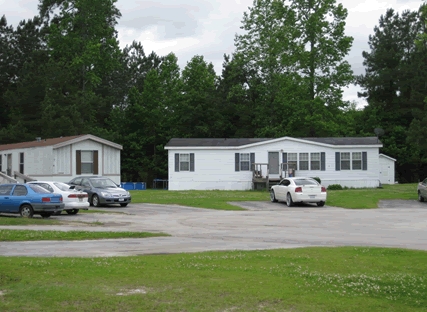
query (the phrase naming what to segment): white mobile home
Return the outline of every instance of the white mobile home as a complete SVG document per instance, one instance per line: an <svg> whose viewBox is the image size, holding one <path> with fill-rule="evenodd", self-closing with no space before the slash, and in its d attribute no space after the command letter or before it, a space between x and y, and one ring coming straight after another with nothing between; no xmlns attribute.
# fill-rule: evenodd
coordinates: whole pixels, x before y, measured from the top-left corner
<svg viewBox="0 0 427 312"><path fill-rule="evenodd" d="M273 181L288 176L320 177L323 185L338 184L349 187L377 187L384 183L394 184L394 159L387 157L387 161L391 161L388 173L389 179L382 179L380 172L380 159L388 156L379 156L379 149L383 146L377 137L306 138L280 137L282 138L223 139L200 139L174 138L169 141L165 147L168 151L168 168L169 190L246 190L253 189L256 182L265 179Z"/></svg>
<svg viewBox="0 0 427 312"><path fill-rule="evenodd" d="M14 180L20 182L25 182L31 180L51 180L63 182L68 182L76 176L83 175L101 175L109 177L118 184L120 183L120 154L122 146L107 140L91 135L79 135L65 137L45 139L38 138L34 141L11 144L0 145L0 183Z"/></svg>

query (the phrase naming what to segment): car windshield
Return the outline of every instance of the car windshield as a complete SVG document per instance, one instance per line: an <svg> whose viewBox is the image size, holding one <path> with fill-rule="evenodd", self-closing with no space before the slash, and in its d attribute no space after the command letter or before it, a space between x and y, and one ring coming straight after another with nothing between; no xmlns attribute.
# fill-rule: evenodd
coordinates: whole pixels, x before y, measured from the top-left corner
<svg viewBox="0 0 427 312"><path fill-rule="evenodd" d="M51 192L46 189L38 185L34 184L28 184L29 186L34 192L42 194L51 194L49 193Z"/></svg>
<svg viewBox="0 0 427 312"><path fill-rule="evenodd" d="M295 179L294 181L296 185L300 185L298 186L305 185L318 185L318 184L315 180L307 179Z"/></svg>
<svg viewBox="0 0 427 312"><path fill-rule="evenodd" d="M117 188L117 185L111 180L106 178L102 179L103 178L99 178L95 179L91 179L92 186L96 188Z"/></svg>
<svg viewBox="0 0 427 312"><path fill-rule="evenodd" d="M67 184L60 182L55 182L54 185L59 189L62 191L68 191L70 190L70 186Z"/></svg>

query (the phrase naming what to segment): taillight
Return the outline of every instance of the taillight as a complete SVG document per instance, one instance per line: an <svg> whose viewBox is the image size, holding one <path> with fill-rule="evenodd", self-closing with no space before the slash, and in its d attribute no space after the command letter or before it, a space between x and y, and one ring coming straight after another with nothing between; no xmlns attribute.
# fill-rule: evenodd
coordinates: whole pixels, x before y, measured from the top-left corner
<svg viewBox="0 0 427 312"><path fill-rule="evenodd" d="M50 202L51 198L50 200L50 197L43 197L42 200L42 202Z"/></svg>
<svg viewBox="0 0 427 312"><path fill-rule="evenodd" d="M64 201L63 200L63 198L64 197L60 196L60 202Z"/></svg>
<svg viewBox="0 0 427 312"><path fill-rule="evenodd" d="M327 192L326 188L323 186L321 188L321 192Z"/></svg>
<svg viewBox="0 0 427 312"><path fill-rule="evenodd" d="M302 192L302 187L297 187L295 190L295 192Z"/></svg>
<svg viewBox="0 0 427 312"><path fill-rule="evenodd" d="M72 194L68 195L68 198L84 198L88 197L88 194L86 193L84 194Z"/></svg>

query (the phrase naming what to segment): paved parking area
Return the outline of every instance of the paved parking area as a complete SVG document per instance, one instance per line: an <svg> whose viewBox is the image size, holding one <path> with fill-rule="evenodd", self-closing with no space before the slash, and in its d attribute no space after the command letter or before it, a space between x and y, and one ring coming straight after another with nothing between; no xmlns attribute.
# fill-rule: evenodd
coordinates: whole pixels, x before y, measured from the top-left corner
<svg viewBox="0 0 427 312"><path fill-rule="evenodd" d="M427 250L427 204L414 201L385 201L380 203L380 209L355 210L332 207L302 206L289 208L283 203L257 202L247 202L235 203L248 210L244 211L224 211L192 208L173 205L132 204L125 208L99 208L106 211L121 213L64 215L51 217L65 221L102 222L103 226L92 226L81 223L56 226L1 226L0 228L21 229L109 231L140 231L169 233L173 237L165 237L138 239L120 239L85 241L43 241L21 242L0 242L0 255L9 256L121 256L164 253L193 252L212 250L246 250L305 247L310 246L346 246L351 245L393 247Z"/></svg>

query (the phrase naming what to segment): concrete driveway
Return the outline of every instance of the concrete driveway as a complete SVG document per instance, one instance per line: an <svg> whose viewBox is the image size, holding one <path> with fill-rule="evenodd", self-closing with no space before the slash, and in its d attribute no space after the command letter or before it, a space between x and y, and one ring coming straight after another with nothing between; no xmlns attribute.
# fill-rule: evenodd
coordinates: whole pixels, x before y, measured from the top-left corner
<svg viewBox="0 0 427 312"><path fill-rule="evenodd" d="M246 211L223 211L191 208L173 205L132 204L125 208L99 208L106 211L121 213L101 214L86 214L53 216L52 218L64 221L103 222L103 226L92 226L81 223L56 226L1 226L0 228L14 229L110 231L141 231L170 233L172 237L147 238L143 239L119 239L84 241L42 241L20 242L0 242L0 256L85 256L94 257L206 251L211 250L244 250L290 248L313 246L347 246L351 245L364 246L396 247L427 250L427 204L414 201L385 201L380 203L381 209L354 210L332 207L302 206L289 208L283 203L257 202L241 202L236 204L247 209Z"/></svg>

